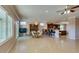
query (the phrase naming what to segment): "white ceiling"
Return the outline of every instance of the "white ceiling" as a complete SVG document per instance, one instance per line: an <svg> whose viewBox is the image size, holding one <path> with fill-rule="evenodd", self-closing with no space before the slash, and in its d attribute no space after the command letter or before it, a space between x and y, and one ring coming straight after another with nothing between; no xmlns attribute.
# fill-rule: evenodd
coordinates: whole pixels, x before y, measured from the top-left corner
<svg viewBox="0 0 79 59"><path fill-rule="evenodd" d="M65 16L60 15L55 11L61 10L67 7L65 6L67 5L17 5L16 7L21 15L22 15L24 19L29 19L33 20L36 19L40 21L57 21L55 20L59 21L62 20Z"/></svg>

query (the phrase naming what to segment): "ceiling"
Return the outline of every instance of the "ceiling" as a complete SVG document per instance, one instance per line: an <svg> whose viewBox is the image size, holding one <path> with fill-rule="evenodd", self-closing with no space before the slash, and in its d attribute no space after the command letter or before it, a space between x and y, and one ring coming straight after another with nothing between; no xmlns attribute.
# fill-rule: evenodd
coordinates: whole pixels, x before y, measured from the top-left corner
<svg viewBox="0 0 79 59"><path fill-rule="evenodd" d="M64 16L60 15L55 11L61 10L67 7L65 6L67 5L16 5L16 7L18 11L23 17L23 19L27 19L28 20L29 19L33 21L33 20L46 21L58 21L63 20L66 16L67 15Z"/></svg>

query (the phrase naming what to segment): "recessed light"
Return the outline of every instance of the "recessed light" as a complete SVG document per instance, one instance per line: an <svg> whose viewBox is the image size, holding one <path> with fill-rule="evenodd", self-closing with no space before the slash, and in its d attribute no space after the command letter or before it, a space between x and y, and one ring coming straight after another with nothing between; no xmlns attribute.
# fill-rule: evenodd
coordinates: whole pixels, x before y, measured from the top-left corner
<svg viewBox="0 0 79 59"><path fill-rule="evenodd" d="M48 10L45 10L46 13L48 13Z"/></svg>

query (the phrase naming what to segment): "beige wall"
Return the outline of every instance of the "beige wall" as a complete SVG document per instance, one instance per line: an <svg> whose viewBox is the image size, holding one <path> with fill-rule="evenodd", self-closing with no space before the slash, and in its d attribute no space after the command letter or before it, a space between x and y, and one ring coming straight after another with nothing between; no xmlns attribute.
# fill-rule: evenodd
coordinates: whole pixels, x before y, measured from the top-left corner
<svg viewBox="0 0 79 59"><path fill-rule="evenodd" d="M76 32L75 30L76 35L76 39L79 39L79 18L77 16L76 21Z"/></svg>
<svg viewBox="0 0 79 59"><path fill-rule="evenodd" d="M0 45L0 53L3 52L3 53L8 52L9 52L14 45L15 45L16 41L16 32L15 34L16 30L15 27L16 29L15 24L14 22L13 26L14 24L13 28L14 28L13 32L14 30L13 35L10 39L7 39L7 40L4 44Z"/></svg>

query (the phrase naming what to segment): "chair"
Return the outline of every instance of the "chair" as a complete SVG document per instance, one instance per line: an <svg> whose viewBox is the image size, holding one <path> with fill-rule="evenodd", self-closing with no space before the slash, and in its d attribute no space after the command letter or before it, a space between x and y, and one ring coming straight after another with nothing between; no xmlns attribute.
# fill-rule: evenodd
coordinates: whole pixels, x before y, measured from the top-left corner
<svg viewBox="0 0 79 59"><path fill-rule="evenodd" d="M35 37L35 33L37 33L35 31L31 31L32 36Z"/></svg>
<svg viewBox="0 0 79 59"><path fill-rule="evenodd" d="M41 37L42 35L42 31L38 31L38 37Z"/></svg>

